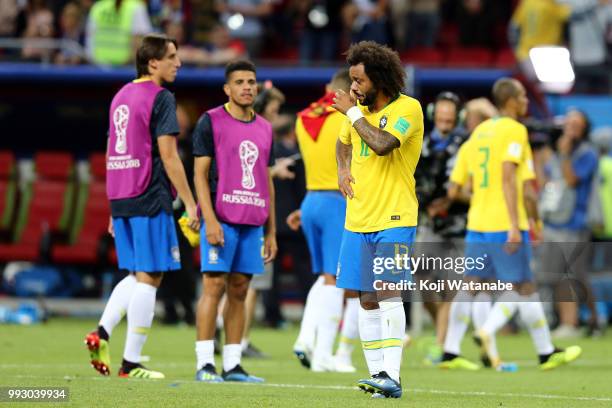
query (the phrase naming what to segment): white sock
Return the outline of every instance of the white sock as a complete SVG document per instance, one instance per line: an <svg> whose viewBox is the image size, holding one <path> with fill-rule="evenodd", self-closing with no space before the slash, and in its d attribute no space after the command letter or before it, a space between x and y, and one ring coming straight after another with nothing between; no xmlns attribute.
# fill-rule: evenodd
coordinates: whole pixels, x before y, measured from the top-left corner
<svg viewBox="0 0 612 408"><path fill-rule="evenodd" d="M329 361L332 356L335 338L338 331L338 326L342 315L343 299L343 290L333 285L325 285L320 289L320 295L323 302L321 306L317 327L316 343L313 355L313 360L325 361Z"/></svg>
<svg viewBox="0 0 612 408"><path fill-rule="evenodd" d="M126 314L130 300L137 282L136 278L133 274L129 274L117 284L113 290L106 304L104 311L98 325L103 326L109 337L116 326Z"/></svg>
<svg viewBox="0 0 612 408"><path fill-rule="evenodd" d="M527 296L522 296L522 300L518 305L519 313L522 320L524 322L528 329L538 355L546 355L551 353L555 350L552 342L549 328L542 305L538 293Z"/></svg>
<svg viewBox="0 0 612 408"><path fill-rule="evenodd" d="M482 328L487 319L492 307L492 299L490 294L481 292L474 297L474 300L472 306L472 317L475 330L477 331ZM492 357L499 357L496 342L495 336L491 334L490 338L489 351Z"/></svg>
<svg viewBox="0 0 612 408"><path fill-rule="evenodd" d="M143 347L146 340L153 321L157 287L144 283L138 282L135 286L134 291L129 304L127 312L128 329L124 355L124 359L130 362L139 363Z"/></svg>
<svg viewBox="0 0 612 408"><path fill-rule="evenodd" d="M382 334L381 313L380 309L366 310L361 307L359 309L359 330L362 347L370 375L377 374L385 369L383 367Z"/></svg>
<svg viewBox="0 0 612 408"><path fill-rule="evenodd" d="M406 328L406 318L401 297L395 297L379 302L381 312L381 316L383 348L383 361L384 369L391 378L398 382L400 381L400 369L402 357L403 343L403 338Z"/></svg>
<svg viewBox="0 0 612 408"><path fill-rule="evenodd" d="M229 371L239 365L241 361L241 357L242 349L240 344L226 344L223 348L223 368L225 372Z"/></svg>
<svg viewBox="0 0 612 408"><path fill-rule="evenodd" d="M473 296L469 292L459 291L450 306L448 328L444 345L444 352L459 355L461 354L461 343L470 322L470 320Z"/></svg>
<svg viewBox="0 0 612 408"><path fill-rule="evenodd" d="M494 335L501 328L509 321L517 310L520 297L515 291L508 291L503 293L493 306L486 321L482 327L483 331L490 336Z"/></svg>
<svg viewBox="0 0 612 408"><path fill-rule="evenodd" d="M324 280L323 276L319 276L311 288L307 297L305 305L299 333L296 343L296 345L313 349L315 341L316 329L319 316L321 301L320 290L322 289Z"/></svg>
<svg viewBox="0 0 612 408"><path fill-rule="evenodd" d="M354 348L354 341L359 335L359 325L358 321L359 317L359 298L347 298L343 318L343 323L337 351L336 355L341 357L346 358L350 361L351 355Z"/></svg>
<svg viewBox="0 0 612 408"><path fill-rule="evenodd" d="M195 348L197 361L197 365L196 369L198 370L202 369L205 365L210 364L215 365L214 358L214 340L205 340L201 341L196 341L196 346Z"/></svg>

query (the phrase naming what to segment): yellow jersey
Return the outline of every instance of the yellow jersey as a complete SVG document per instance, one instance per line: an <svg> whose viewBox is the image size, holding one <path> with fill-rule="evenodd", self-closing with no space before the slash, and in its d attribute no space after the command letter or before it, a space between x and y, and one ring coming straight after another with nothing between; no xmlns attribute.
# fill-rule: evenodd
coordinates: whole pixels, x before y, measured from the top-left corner
<svg viewBox="0 0 612 408"><path fill-rule="evenodd" d="M510 230L510 220L503 191L502 176L502 166L504 162L517 163L517 201L519 228L524 231L529 229L526 211L523 200L523 182L535 178L531 149L528 140L527 130L525 126L513 119L506 117L488 119L477 127L468 141L463 144L459 151L455 166L451 175L451 181L459 185L465 185L471 177L472 187L472 193L468 215L467 229L478 232L501 232Z"/></svg>
<svg viewBox="0 0 612 408"><path fill-rule="evenodd" d="M555 0L541 0L535 1L527 0L523 0L517 8L512 18L512 24L516 25L520 31L519 43L516 50L517 58L521 61L527 59L529 51L533 47L545 45L561 45L563 42L563 31L564 25L570 16L571 10L570 6L566 4L560 4Z"/></svg>
<svg viewBox="0 0 612 408"><path fill-rule="evenodd" d="M397 227L409 227L417 225L418 203L416 198L414 173L420 156L424 129L422 107L416 99L401 94L379 112L371 113L367 107L358 105L368 123L387 132L399 140L400 146L385 156L377 156L363 140L347 119L340 133L339 139L343 144L352 146L351 173L356 183L351 185L355 196L347 201L345 228L350 231L363 233L379 231Z"/></svg>
<svg viewBox="0 0 612 408"><path fill-rule="evenodd" d="M302 158L305 166L306 184L307 190L338 190L338 183L336 153L336 143L341 129L347 117L339 112L336 111L327 115L315 141L308 133L305 128L301 117L297 118L295 129Z"/></svg>

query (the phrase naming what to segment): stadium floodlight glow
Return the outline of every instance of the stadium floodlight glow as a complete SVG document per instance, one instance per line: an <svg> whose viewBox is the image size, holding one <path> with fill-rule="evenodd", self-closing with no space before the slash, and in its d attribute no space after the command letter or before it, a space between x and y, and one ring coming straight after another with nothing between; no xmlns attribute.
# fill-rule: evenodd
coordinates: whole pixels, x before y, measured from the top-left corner
<svg viewBox="0 0 612 408"><path fill-rule="evenodd" d="M564 47L548 46L532 48L529 52L529 56L537 78L540 82L544 91L554 93L564 93L570 91L575 81L575 74L570 59L570 53L568 49Z"/></svg>
<svg viewBox="0 0 612 408"><path fill-rule="evenodd" d="M329 18L324 8L320 6L316 6L309 12L308 16L309 20L313 26L317 28L321 28L327 25L329 21Z"/></svg>
<svg viewBox="0 0 612 408"><path fill-rule="evenodd" d="M237 30L243 26L244 22L244 16L240 13L235 13L229 17L227 21L227 25L230 30Z"/></svg>

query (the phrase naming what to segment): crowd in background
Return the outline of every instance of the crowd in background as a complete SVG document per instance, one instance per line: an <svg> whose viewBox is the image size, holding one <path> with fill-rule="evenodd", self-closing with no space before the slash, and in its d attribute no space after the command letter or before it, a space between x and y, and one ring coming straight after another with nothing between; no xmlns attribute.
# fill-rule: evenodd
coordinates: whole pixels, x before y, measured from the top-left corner
<svg viewBox="0 0 612 408"><path fill-rule="evenodd" d="M356 0L28 0L0 0L0 38L19 38L25 41L18 51L0 47L0 57L52 61L63 64L75 64L87 62L112 65L130 64L134 41L139 36L152 31L164 32L178 39L183 63L199 65L221 65L230 60L247 55L251 58L305 63L340 61L342 51L352 42L370 40L389 45L400 51L436 48L476 47L500 50L513 46L518 62L525 61L529 48L539 45L569 45L576 67L595 82L601 77L601 67L609 61L607 47L611 39L612 6L608 0ZM55 51L40 47L30 40L40 38L68 40ZM79 53L74 45L83 47L84 52Z"/></svg>

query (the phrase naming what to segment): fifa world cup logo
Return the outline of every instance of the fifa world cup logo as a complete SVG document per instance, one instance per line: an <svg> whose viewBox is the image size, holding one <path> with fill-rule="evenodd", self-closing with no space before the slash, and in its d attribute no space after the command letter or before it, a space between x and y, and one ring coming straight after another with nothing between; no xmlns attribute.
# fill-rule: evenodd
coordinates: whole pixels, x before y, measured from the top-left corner
<svg viewBox="0 0 612 408"><path fill-rule="evenodd" d="M122 154L126 153L127 149L127 141L126 134L128 125L129 117L129 109L127 105L119 105L115 110L113 114L113 122L114 124L116 137L115 150L117 153Z"/></svg>
<svg viewBox="0 0 612 408"><path fill-rule="evenodd" d="M242 172L242 179L241 183L243 188L251 190L256 186L255 179L253 173L253 169L259 155L258 147L251 141L246 140L240 143L239 150L239 154L241 162Z"/></svg>

